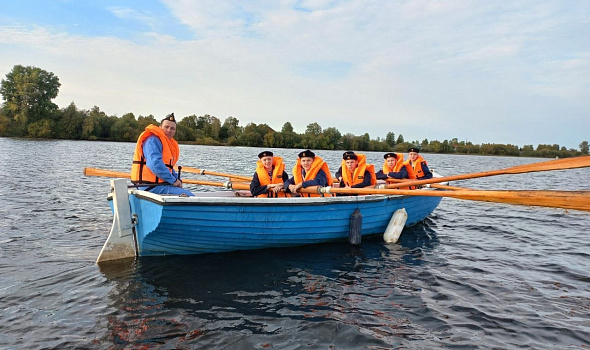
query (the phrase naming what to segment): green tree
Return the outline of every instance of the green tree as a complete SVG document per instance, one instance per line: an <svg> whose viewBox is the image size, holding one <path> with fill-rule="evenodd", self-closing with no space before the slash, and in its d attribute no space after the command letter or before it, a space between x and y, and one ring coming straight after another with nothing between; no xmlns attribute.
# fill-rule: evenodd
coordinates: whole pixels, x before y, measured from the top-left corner
<svg viewBox="0 0 590 350"><path fill-rule="evenodd" d="M58 124L58 134L59 138L66 139L81 139L83 132L83 126L84 120L86 116L85 112L78 110L72 101L69 106L61 110L60 117Z"/></svg>
<svg viewBox="0 0 590 350"><path fill-rule="evenodd" d="M391 147L392 149L395 145L395 134L392 132L388 132L385 139L385 143Z"/></svg>
<svg viewBox="0 0 590 350"><path fill-rule="evenodd" d="M204 138L210 138L214 140L220 140L221 123L219 119L213 116L206 114L207 115L196 117L196 128L199 135Z"/></svg>
<svg viewBox="0 0 590 350"><path fill-rule="evenodd" d="M107 117L104 112L100 111L99 107L94 106L89 112L87 117L84 120L82 126L82 138L90 140L97 140L102 136L103 132L101 123L101 119L106 119Z"/></svg>
<svg viewBox="0 0 590 350"><path fill-rule="evenodd" d="M355 137L357 144L355 148L354 149L361 151L366 151L371 149L369 148L370 142L370 135L367 133L363 134L365 135Z"/></svg>
<svg viewBox="0 0 590 350"><path fill-rule="evenodd" d="M341 138L342 137L340 132L334 127L329 127L325 129L324 129L322 135L325 142L326 143L324 149L328 149L332 150L340 148Z"/></svg>
<svg viewBox="0 0 590 350"><path fill-rule="evenodd" d="M47 139L55 137L54 132L55 127L53 121L49 119L44 119L29 124L27 128L27 133L29 137L38 138L45 138Z"/></svg>
<svg viewBox="0 0 590 350"><path fill-rule="evenodd" d="M347 133L341 137L341 141L342 149L347 150L354 150L354 140L355 136L354 135L350 133Z"/></svg>
<svg viewBox="0 0 590 350"><path fill-rule="evenodd" d="M133 114L134 113L127 113L114 123L111 128L111 138L115 141L136 141L140 133L140 131L138 127L138 123Z"/></svg>
<svg viewBox="0 0 590 350"><path fill-rule="evenodd" d="M285 122L281 130L282 133L290 133L294 132L294 130L292 124L289 122Z"/></svg>
<svg viewBox="0 0 590 350"><path fill-rule="evenodd" d="M242 129L239 125L239 120L234 117L230 116L231 117L226 118L220 130L220 137L222 140L226 140L231 143L231 141L236 140L242 131Z"/></svg>
<svg viewBox="0 0 590 350"><path fill-rule="evenodd" d="M3 114L5 113L0 113L0 136L9 136L9 132L11 123L10 118L5 115Z"/></svg>
<svg viewBox="0 0 590 350"><path fill-rule="evenodd" d="M399 144L404 143L404 138L402 134L400 134L397 139L396 142L396 144Z"/></svg>
<svg viewBox="0 0 590 350"><path fill-rule="evenodd" d="M190 116L186 117L177 122L177 129L175 137L176 141L188 141L193 142L198 141L197 135L196 118L195 114Z"/></svg>
<svg viewBox="0 0 590 350"><path fill-rule="evenodd" d="M100 126L99 131L100 129L101 133L99 137L100 139L109 140L114 140L114 138L111 134L111 130L113 129L114 124L118 122L121 119L115 116L106 116L103 118L99 118L99 122ZM132 140L135 141L137 140Z"/></svg>
<svg viewBox="0 0 590 350"><path fill-rule="evenodd" d="M275 147L290 148L294 148L298 146L301 142L301 136L293 131L293 128L290 122L286 122L283 126L280 133L279 132L274 135L274 141Z"/></svg>
<svg viewBox="0 0 590 350"><path fill-rule="evenodd" d="M581 154L587 155L589 152L589 145L588 141L583 141L579 146Z"/></svg>
<svg viewBox="0 0 590 350"><path fill-rule="evenodd" d="M264 127L260 128L254 123L249 123L244 129L244 130L238 137L236 141L238 145L241 145L251 147L259 147L263 145L263 138L266 133L262 133L261 131L267 131Z"/></svg>
<svg viewBox="0 0 590 350"><path fill-rule="evenodd" d="M58 108L52 101L58 94L60 85L58 77L51 73L36 67L16 65L11 72L6 75L6 79L2 79L0 86L0 91L5 101L5 107L9 117L13 119L17 126L17 130L21 135L25 132L27 124L44 119L51 118Z"/></svg>
<svg viewBox="0 0 590 350"><path fill-rule="evenodd" d="M318 136L322 133L322 129L320 125L318 123L314 122L315 123L308 124L306 130L305 134L308 134L314 136Z"/></svg>
<svg viewBox="0 0 590 350"><path fill-rule="evenodd" d="M138 124L137 126L140 131L143 132L147 126L152 124L155 125L159 125L159 123L155 118L154 116L150 114L151 115L145 116L140 116L137 118Z"/></svg>

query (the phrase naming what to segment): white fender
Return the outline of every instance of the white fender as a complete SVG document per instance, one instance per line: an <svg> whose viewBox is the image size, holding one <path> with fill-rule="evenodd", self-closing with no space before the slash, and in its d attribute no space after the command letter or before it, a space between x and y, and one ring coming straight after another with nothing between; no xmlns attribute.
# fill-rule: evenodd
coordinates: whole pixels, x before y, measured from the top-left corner
<svg viewBox="0 0 590 350"><path fill-rule="evenodd" d="M404 207L395 211L384 233L383 237L386 243L396 243L398 240L401 234L407 220L407 213Z"/></svg>

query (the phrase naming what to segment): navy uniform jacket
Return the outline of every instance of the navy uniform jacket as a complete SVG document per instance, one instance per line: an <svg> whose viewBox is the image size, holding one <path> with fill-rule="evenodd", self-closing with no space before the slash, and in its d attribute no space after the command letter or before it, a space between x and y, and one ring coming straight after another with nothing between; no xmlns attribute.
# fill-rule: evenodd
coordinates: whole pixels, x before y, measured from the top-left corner
<svg viewBox="0 0 590 350"><path fill-rule="evenodd" d="M328 181L326 173L322 170L320 169L317 174L315 178L316 179L304 181L303 180L302 187L305 188L312 186L323 186L321 187L327 186ZM284 186L286 192L290 194L289 185L296 185L294 178L295 177L292 177L285 181ZM303 178L305 175L305 170L303 170L304 175Z"/></svg>
<svg viewBox="0 0 590 350"><path fill-rule="evenodd" d="M407 170L405 166L402 166L399 172L390 172L387 174L384 173L382 169L377 172L376 176L378 180L385 180L388 178L401 179L405 179L409 178Z"/></svg>

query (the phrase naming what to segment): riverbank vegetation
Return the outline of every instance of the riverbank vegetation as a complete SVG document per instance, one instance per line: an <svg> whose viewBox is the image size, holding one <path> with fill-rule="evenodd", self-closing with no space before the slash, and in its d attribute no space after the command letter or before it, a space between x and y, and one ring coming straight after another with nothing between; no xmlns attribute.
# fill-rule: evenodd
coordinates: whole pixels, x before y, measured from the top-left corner
<svg viewBox="0 0 590 350"><path fill-rule="evenodd" d="M178 116L176 139L181 143L213 145L246 146L254 147L372 151L391 151L406 152L410 146L418 146L426 153L497 155L561 158L588 154L589 148L588 141L582 141L577 149L568 149L557 144L549 145L544 144L519 146L507 144L475 144L453 138L446 140L405 140L402 133L396 134L392 131L387 132L384 138L371 139L368 133L357 135L349 133L343 134L335 127L324 128L316 123L309 124L303 133L295 132L290 122L286 121L279 132L266 124L256 124L251 122L243 126L237 118L230 116L223 120L208 114L198 116L194 114L187 116ZM120 141L134 142L148 124L159 124L158 120L152 115L145 116L128 113L121 116L109 116L96 106L89 110L79 110L73 101L66 108L59 108L52 100L56 98L61 85L56 75L36 67L16 65L1 82L0 92L4 100L0 110L0 136L57 139Z"/></svg>

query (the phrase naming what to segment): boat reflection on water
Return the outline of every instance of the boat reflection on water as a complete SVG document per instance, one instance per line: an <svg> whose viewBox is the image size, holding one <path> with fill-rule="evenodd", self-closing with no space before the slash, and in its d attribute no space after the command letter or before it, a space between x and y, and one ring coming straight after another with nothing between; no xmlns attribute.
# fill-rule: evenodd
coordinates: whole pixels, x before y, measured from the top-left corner
<svg viewBox="0 0 590 350"><path fill-rule="evenodd" d="M115 348L152 348L164 346L168 348L198 347L209 348L287 348L296 345L314 348L368 346L388 346L398 344L422 331L412 326L413 320L428 316L414 280L416 272L412 272L413 267L422 264L424 251L434 250L438 244L437 236L425 224L406 229L399 244L386 245L380 237L365 239L361 247L349 246L345 242L284 249L274 249L188 256L145 257L121 263L100 265L101 272L113 283L109 305L117 311L108 316L109 336L104 341Z"/></svg>

